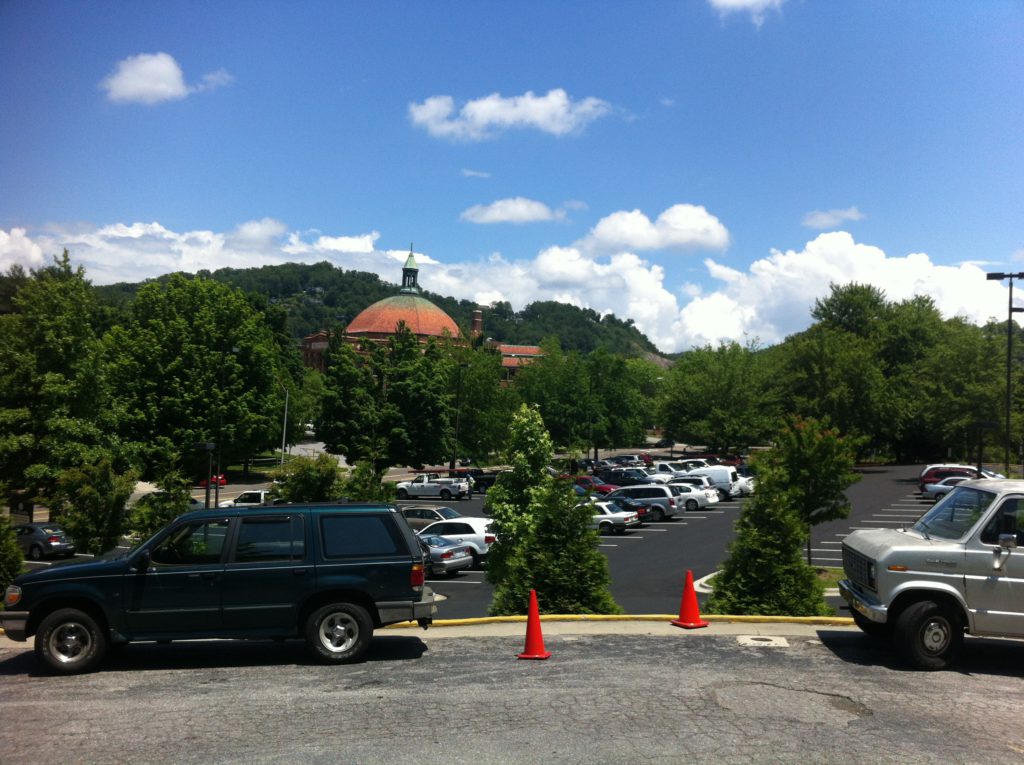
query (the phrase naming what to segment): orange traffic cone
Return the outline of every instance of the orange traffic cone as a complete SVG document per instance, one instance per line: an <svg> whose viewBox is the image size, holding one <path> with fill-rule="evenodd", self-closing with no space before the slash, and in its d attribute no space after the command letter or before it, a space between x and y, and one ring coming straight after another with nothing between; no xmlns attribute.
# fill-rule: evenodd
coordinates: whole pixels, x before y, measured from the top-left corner
<svg viewBox="0 0 1024 765"><path fill-rule="evenodd" d="M535 590L531 589L526 638L524 652L518 655L518 659L535 659L540 660L547 659L552 655L545 650L541 629L538 603Z"/></svg>
<svg viewBox="0 0 1024 765"><path fill-rule="evenodd" d="M710 623L701 619L691 570L687 570L685 585L678 619L671 622L675 626L688 629L708 627Z"/></svg>

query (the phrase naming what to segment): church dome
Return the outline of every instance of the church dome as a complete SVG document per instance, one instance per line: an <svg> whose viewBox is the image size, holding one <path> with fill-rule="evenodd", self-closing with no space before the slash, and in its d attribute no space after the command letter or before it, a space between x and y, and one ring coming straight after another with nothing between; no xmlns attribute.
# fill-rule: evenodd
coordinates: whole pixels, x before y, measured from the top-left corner
<svg viewBox="0 0 1024 765"><path fill-rule="evenodd" d="M402 294L378 301L367 308L354 318L347 328L346 334L350 336L377 335L394 335L399 322L403 320L414 336L442 336L447 331L454 339L459 336L459 328L447 313L426 299L416 295Z"/></svg>
<svg viewBox="0 0 1024 765"><path fill-rule="evenodd" d="M357 315L347 327L346 334L351 337L367 336L371 337L390 336L394 334L399 323L403 321L413 334L420 337L440 337L447 333L453 338L458 338L460 334L459 328L447 313L420 295L417 280L418 270L411 249L403 270L403 284L399 295L383 299L373 304Z"/></svg>

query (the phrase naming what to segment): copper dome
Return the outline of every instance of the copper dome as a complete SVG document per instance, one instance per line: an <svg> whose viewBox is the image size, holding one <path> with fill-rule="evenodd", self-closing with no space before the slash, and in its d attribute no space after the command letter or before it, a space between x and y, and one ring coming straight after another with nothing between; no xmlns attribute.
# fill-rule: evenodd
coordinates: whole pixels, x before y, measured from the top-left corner
<svg viewBox="0 0 1024 765"><path fill-rule="evenodd" d="M460 336L459 328L447 313L424 298L411 294L401 294L376 302L357 315L347 327L346 334L352 336L393 335L399 322L403 321L414 335L423 337L430 336L440 337L447 333L456 338Z"/></svg>

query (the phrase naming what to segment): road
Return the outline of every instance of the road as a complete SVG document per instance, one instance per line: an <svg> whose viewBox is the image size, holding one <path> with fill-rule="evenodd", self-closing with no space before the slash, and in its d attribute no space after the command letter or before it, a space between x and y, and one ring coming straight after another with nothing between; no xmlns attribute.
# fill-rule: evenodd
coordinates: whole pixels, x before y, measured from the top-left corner
<svg viewBox="0 0 1024 765"><path fill-rule="evenodd" d="M850 629L793 625L721 625L689 633L663 624L614 622L598 633L544 623L548 661L517 661L523 646L522 628L496 635L481 628L381 631L364 663L330 668L311 663L301 642L227 641L130 645L94 674L64 678L42 675L27 646L0 639L0 757L8 765L226 763L242 765L437 762L453 765L504 764L648 763L670 765L682 762L747 763L1020 763L1024 757L1024 734L1020 726L1021 645L1006 641L968 639L968 652L958 672L920 673L905 670L886 645Z"/></svg>

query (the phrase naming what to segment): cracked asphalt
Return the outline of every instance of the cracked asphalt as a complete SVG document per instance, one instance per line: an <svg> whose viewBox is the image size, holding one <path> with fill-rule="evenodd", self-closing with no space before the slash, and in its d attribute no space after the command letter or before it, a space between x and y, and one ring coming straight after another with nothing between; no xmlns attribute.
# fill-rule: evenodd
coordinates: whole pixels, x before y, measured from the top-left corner
<svg viewBox="0 0 1024 765"><path fill-rule="evenodd" d="M1004 641L970 639L957 671L918 673L904 667L886 645L845 627L778 624L717 624L692 632L653 622L543 623L543 639L552 656L548 661L519 661L525 634L524 624L379 631L365 663L327 668L310 662L302 643L212 641L131 645L110 658L98 673L66 678L44 675L26 645L0 638L0 759L5 763L394 763L403 761L461 763L676 763L687 760L729 763L975 763L1024 763L1024 728L1020 727L1022 645ZM760 637L741 646L740 637Z"/></svg>

